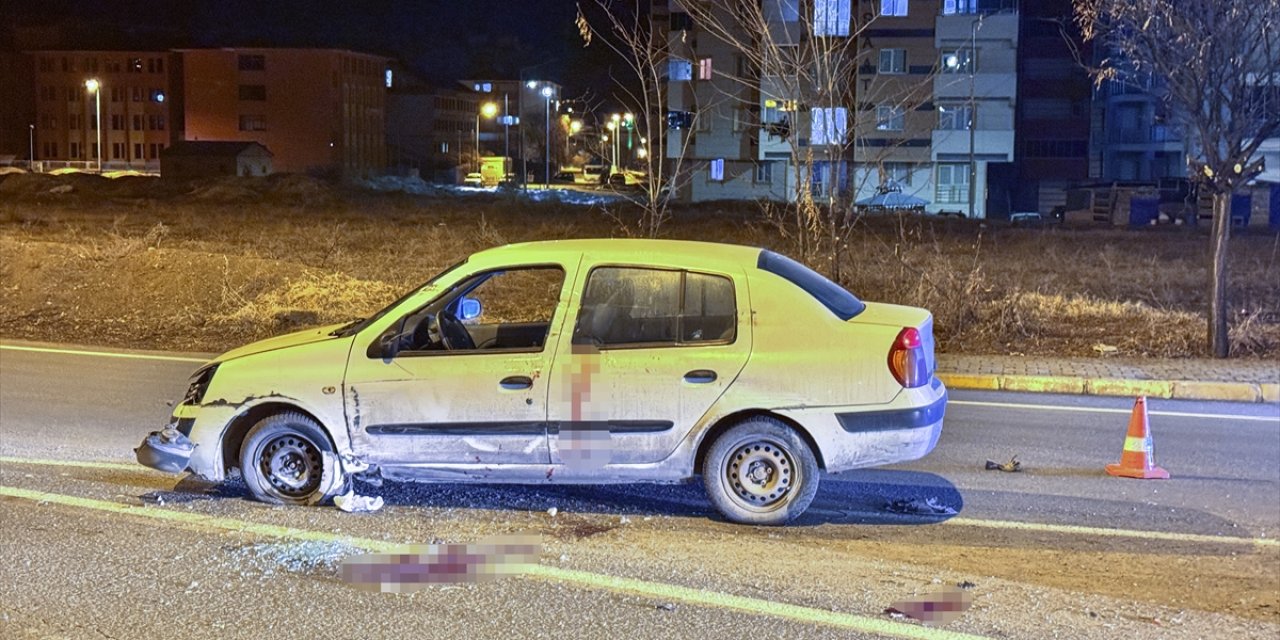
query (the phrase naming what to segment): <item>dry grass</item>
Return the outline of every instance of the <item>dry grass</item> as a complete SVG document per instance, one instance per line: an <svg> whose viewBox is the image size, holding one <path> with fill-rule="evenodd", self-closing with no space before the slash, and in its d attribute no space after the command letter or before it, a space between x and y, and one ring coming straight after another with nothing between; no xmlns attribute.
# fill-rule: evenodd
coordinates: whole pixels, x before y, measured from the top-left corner
<svg viewBox="0 0 1280 640"><path fill-rule="evenodd" d="M294 327L342 321L365 315L469 253L488 246L531 240L624 235L615 222L635 215L631 211L524 202L501 196L426 199L403 196L324 196L289 204L264 200L230 204L184 198L98 203L30 199L0 203L0 336L113 344L217 350ZM1205 234L1183 230L1119 230L1021 229L933 219L885 217L860 219L844 252L844 284L865 299L926 307L935 314L940 349L951 352L1094 356L1097 343L1117 346L1123 355L1179 357L1203 355L1208 241ZM1280 246L1274 236L1244 234L1233 239L1232 274L1233 342L1239 354L1271 358L1280 357ZM780 236L752 204L721 203L677 210L663 232L667 237L750 244L792 253L794 240Z"/></svg>

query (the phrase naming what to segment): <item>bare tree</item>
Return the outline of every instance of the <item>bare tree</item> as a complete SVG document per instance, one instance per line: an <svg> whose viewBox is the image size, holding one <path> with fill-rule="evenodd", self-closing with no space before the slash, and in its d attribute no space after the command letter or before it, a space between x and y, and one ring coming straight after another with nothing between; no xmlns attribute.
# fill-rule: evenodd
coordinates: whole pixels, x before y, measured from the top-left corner
<svg viewBox="0 0 1280 640"><path fill-rule="evenodd" d="M1148 86L1158 98L1163 99L1194 145L1191 173L1194 180L1213 195L1212 261L1210 282L1209 345L1213 357L1228 357L1229 347L1226 290L1231 194L1262 171L1261 161L1252 161L1264 139L1280 134L1280 0L1075 0L1076 17L1086 40L1095 40L1106 54L1093 72L1097 82L1120 81Z"/></svg>
<svg viewBox="0 0 1280 640"><path fill-rule="evenodd" d="M866 145L867 134L902 128L901 122L932 96L933 74L892 76L861 72L866 68L875 69L877 51L867 46L866 31L876 25L879 11L868 2L803 2L799 0L692 0L681 4L701 32L733 49L745 63L736 68L717 70L715 74L746 90L725 91L724 97L743 111L755 115L762 145L780 145L788 152L791 172L787 180L788 197L785 206L767 205L780 232L794 242L800 258L820 268L838 282L841 278L842 252L852 228L849 223L858 180L882 180L884 159L896 149L896 144ZM889 120L882 122L876 108L882 108Z"/></svg>
<svg viewBox="0 0 1280 640"><path fill-rule="evenodd" d="M626 102L635 108L636 130L648 146L643 162L645 172L641 195L631 200L641 208L641 216L636 225L641 235L655 238L670 215L671 194L679 188L680 181L687 178L691 170L687 158L688 136L670 136L666 120L667 96L667 66L670 46L667 30L655 26L640 9L641 0L622 2L615 0L594 0L602 15L596 27L589 23L579 7L577 23L586 47L599 42L624 62L625 77L614 77Z"/></svg>

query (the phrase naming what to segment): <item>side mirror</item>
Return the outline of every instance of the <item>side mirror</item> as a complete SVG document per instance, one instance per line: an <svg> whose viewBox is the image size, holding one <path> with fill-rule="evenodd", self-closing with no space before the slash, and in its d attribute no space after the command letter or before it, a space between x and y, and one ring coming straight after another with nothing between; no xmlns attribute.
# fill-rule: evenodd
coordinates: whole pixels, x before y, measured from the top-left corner
<svg viewBox="0 0 1280 640"><path fill-rule="evenodd" d="M397 333L393 331L389 331L378 338L378 340L370 344L366 354L368 358L387 360L393 359L401 349L401 334Z"/></svg>
<svg viewBox="0 0 1280 640"><path fill-rule="evenodd" d="M479 300L472 298L463 298L459 306L458 320L470 320L479 317L483 312L482 304Z"/></svg>

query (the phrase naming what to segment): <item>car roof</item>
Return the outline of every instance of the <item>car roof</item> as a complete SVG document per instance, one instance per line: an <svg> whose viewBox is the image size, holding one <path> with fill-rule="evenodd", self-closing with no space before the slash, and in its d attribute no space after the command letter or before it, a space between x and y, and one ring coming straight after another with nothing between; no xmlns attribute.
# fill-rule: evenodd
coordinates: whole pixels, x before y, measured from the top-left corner
<svg viewBox="0 0 1280 640"><path fill-rule="evenodd" d="M477 252L474 257L486 260L537 260L563 257L567 254L587 254L596 259L600 258L643 262L647 259L666 262L687 263L691 266L755 267L761 248L720 243L676 240L632 239L609 238L605 239L585 239L538 241L505 245Z"/></svg>

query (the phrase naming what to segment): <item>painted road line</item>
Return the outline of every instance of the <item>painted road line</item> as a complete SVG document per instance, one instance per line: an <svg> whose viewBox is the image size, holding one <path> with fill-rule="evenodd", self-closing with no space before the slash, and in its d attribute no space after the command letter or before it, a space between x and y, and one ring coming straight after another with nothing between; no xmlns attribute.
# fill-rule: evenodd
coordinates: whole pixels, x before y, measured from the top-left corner
<svg viewBox="0 0 1280 640"><path fill-rule="evenodd" d="M689 604L736 610L750 614L791 620L898 638L926 640L980 640L984 637L886 620L663 583L540 565L528 565L523 575L590 588L629 593ZM233 532L297 540L337 543L389 554L402 550L404 545L384 541L206 515L185 511L176 511L155 507L142 507L86 498L0 486L0 495L41 503L67 506L155 519Z"/></svg>
<svg viewBox="0 0 1280 640"><path fill-rule="evenodd" d="M8 456L0 456L0 465L12 463L17 464L28 464L48 466L61 466L139 472L162 474L140 464L114 463L106 462L63 460L23 458Z"/></svg>
<svg viewBox="0 0 1280 640"><path fill-rule="evenodd" d="M1144 530L1120 529L996 520L982 520L958 517L938 520L937 524L1066 534L1130 538L1142 540L1162 540L1180 542L1251 545L1266 547L1280 547L1280 539L1270 538L1250 538L1234 536L1218 536ZM94 468L140 472L171 476L136 464L27 458L0 456L0 464L7 463ZM860 511L851 513L870 516L894 515L881 512ZM912 516L902 515L906 519Z"/></svg>
<svg viewBox="0 0 1280 640"><path fill-rule="evenodd" d="M95 351L22 346L14 345L0 345L0 350L7 350L89 356L110 357L128 359L200 363L207 363L208 359L173 356Z"/></svg>
<svg viewBox="0 0 1280 640"><path fill-rule="evenodd" d="M1216 544L1249 544L1261 547L1280 547L1280 539L1270 538L1250 538L1142 530L1114 529L1073 525L1061 525L1008 521L970 519L957 517L939 523L950 526L961 526L1052 533L1116 537L1177 542Z"/></svg>
<svg viewBox="0 0 1280 640"><path fill-rule="evenodd" d="M949 400L948 405L1037 410L1047 410L1089 412L1123 414L1128 415L1132 413L1131 409L1099 407L1083 407L1052 405L1029 404L960 400ZM1213 414L1167 411L1149 410L1148 415L1155 416L1234 420L1270 422L1280 422L1280 415L1274 416L1253 416L1222 414Z"/></svg>

